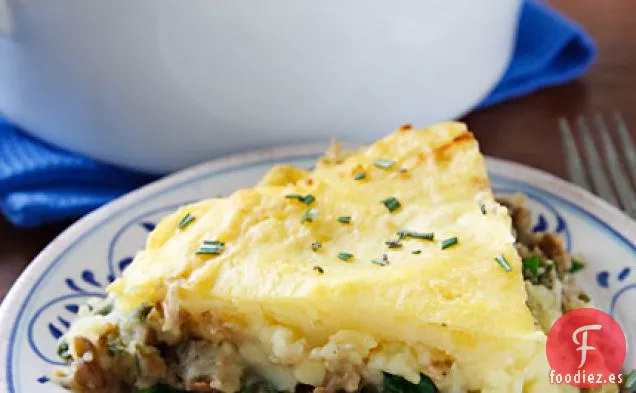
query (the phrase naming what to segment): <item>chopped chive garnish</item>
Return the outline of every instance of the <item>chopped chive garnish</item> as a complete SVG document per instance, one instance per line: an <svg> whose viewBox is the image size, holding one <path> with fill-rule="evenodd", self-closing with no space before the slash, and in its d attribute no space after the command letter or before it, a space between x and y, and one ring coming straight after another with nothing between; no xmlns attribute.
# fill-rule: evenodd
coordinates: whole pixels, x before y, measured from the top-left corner
<svg viewBox="0 0 636 393"><path fill-rule="evenodd" d="M200 247L201 248L223 248L225 247L225 243L221 242L213 242L215 243L209 242L203 242Z"/></svg>
<svg viewBox="0 0 636 393"><path fill-rule="evenodd" d="M568 273L572 274L584 269L585 265L585 264L573 258L572 258L571 262L571 266L568 271Z"/></svg>
<svg viewBox="0 0 636 393"><path fill-rule="evenodd" d="M318 210L314 208L311 208L306 210L301 218L301 224L308 222L310 223L314 221L318 214Z"/></svg>
<svg viewBox="0 0 636 393"><path fill-rule="evenodd" d="M324 269L322 267L318 266L314 266L313 269L315 271L319 273L320 274L324 274Z"/></svg>
<svg viewBox="0 0 636 393"><path fill-rule="evenodd" d="M411 231L406 230L402 230L397 232L399 238L402 239L414 238L415 239L427 240L431 241L434 240L434 233L430 232L427 233Z"/></svg>
<svg viewBox="0 0 636 393"><path fill-rule="evenodd" d="M525 258L522 261L522 265L524 270L529 272L533 278L538 278L539 274L540 260L538 256L536 255L532 255L531 257Z"/></svg>
<svg viewBox="0 0 636 393"><path fill-rule="evenodd" d="M385 198L382 202L387 209L391 212L395 211L401 207L401 204L397 198L393 197Z"/></svg>
<svg viewBox="0 0 636 393"><path fill-rule="evenodd" d="M383 254L382 257L383 258L374 258L370 261L373 263L381 266L385 266L389 264L389 262L387 254Z"/></svg>
<svg viewBox="0 0 636 393"><path fill-rule="evenodd" d="M196 220L196 217L193 216L189 213L187 213L180 221L178 224L178 228L181 230L186 228L189 225Z"/></svg>
<svg viewBox="0 0 636 393"><path fill-rule="evenodd" d="M503 254L501 254L495 258L496 262L507 272L513 271L511 266Z"/></svg>
<svg viewBox="0 0 636 393"><path fill-rule="evenodd" d="M219 247L211 247L209 248L205 247L201 247L200 249L196 251L195 255L219 255L223 252L223 248Z"/></svg>
<svg viewBox="0 0 636 393"><path fill-rule="evenodd" d="M348 224L351 222L351 217L349 216L342 216L337 218L337 221L341 223Z"/></svg>
<svg viewBox="0 0 636 393"><path fill-rule="evenodd" d="M307 205L309 205L315 201L315 197L313 195L309 194L307 195L300 201Z"/></svg>
<svg viewBox="0 0 636 393"><path fill-rule="evenodd" d="M487 214L487 212L485 204L481 203L483 204L480 204L480 209L482 214L485 215Z"/></svg>
<svg viewBox="0 0 636 393"><path fill-rule="evenodd" d="M373 263L380 266L387 266L389 263L388 259L382 258L374 258L370 260Z"/></svg>
<svg viewBox="0 0 636 393"><path fill-rule="evenodd" d="M415 250L411 252L413 253L411 254L414 254L418 255L416 254L421 254L422 251L420 250Z"/></svg>
<svg viewBox="0 0 636 393"><path fill-rule="evenodd" d="M458 238L456 237L452 237L442 241L441 245L441 249L444 250L454 246L458 244Z"/></svg>
<svg viewBox="0 0 636 393"><path fill-rule="evenodd" d="M366 173L364 172L359 172L354 175L354 180L358 180L356 181L362 180L366 178Z"/></svg>
<svg viewBox="0 0 636 393"><path fill-rule="evenodd" d="M337 256L338 256L338 258L344 261L348 261L352 259L353 258L353 254L345 252L339 252Z"/></svg>
<svg viewBox="0 0 636 393"><path fill-rule="evenodd" d="M631 370L626 377L625 383L624 386L626 389L631 389L636 388L636 370Z"/></svg>
<svg viewBox="0 0 636 393"><path fill-rule="evenodd" d="M322 246L321 242L317 241L314 241L311 245L311 247L314 252L317 251L322 248Z"/></svg>
<svg viewBox="0 0 636 393"><path fill-rule="evenodd" d="M224 251L225 243L217 240L204 240L199 249L195 254L198 255L219 255Z"/></svg>
<svg viewBox="0 0 636 393"><path fill-rule="evenodd" d="M385 241L385 243L387 246L387 247L392 249L397 248L401 248L402 246L402 245L399 240L388 240L390 241Z"/></svg>
<svg viewBox="0 0 636 393"><path fill-rule="evenodd" d="M392 160L384 159L378 159L372 162L377 167L384 169L388 169L395 165L396 162Z"/></svg>
<svg viewBox="0 0 636 393"><path fill-rule="evenodd" d="M208 245L221 246L221 247L225 246L225 243L221 241L217 240L205 240L204 239L203 244Z"/></svg>
<svg viewBox="0 0 636 393"><path fill-rule="evenodd" d="M299 194L289 194L285 196L285 198L290 199L295 199L304 204L308 205L312 204L315 200L314 196L310 194L303 196Z"/></svg>

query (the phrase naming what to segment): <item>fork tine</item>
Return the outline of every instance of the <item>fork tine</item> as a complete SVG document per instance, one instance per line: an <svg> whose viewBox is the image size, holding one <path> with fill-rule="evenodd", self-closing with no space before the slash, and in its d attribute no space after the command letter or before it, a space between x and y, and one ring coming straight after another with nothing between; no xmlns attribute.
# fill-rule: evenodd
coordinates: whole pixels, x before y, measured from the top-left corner
<svg viewBox="0 0 636 393"><path fill-rule="evenodd" d="M579 152L573 137L571 129L568 122L565 118L561 117L559 120L559 126L563 143L565 159L569 178L576 184L586 189L591 189L585 175L585 170L583 166Z"/></svg>
<svg viewBox="0 0 636 393"><path fill-rule="evenodd" d="M631 138L626 124L620 112L621 111L614 111L614 118L616 126L623 150L628 166L628 170L631 174L635 187L636 185L636 148Z"/></svg>
<svg viewBox="0 0 636 393"><path fill-rule="evenodd" d="M636 195L632 189L629 179L623 170L619 157L610 136L605 122L602 115L597 113L595 117L596 124L602 140L605 156L611 176L614 185L624 209L630 216L636 216Z"/></svg>
<svg viewBox="0 0 636 393"><path fill-rule="evenodd" d="M604 172L601 161L593 140L591 136L585 119L582 115L577 118L578 126L589 163L588 167L594 187L598 195L607 201L618 206L618 202L605 173Z"/></svg>

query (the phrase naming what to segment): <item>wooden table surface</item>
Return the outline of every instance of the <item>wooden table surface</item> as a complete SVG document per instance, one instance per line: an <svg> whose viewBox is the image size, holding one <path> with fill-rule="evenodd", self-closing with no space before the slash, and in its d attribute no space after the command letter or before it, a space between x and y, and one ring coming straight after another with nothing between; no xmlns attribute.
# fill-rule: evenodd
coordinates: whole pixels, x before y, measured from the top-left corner
<svg viewBox="0 0 636 393"><path fill-rule="evenodd" d="M599 48L599 56L597 62L587 74L580 79L566 85L547 89L525 97L469 114L465 119L478 137L482 149L486 154L516 161L565 177L565 170L557 126L557 117L620 109L631 128L632 135L636 140L636 26L633 22L633 17L636 13L636 1L624 0L551 0L552 4L583 25L595 39ZM0 217L0 299L4 297L15 280L32 259L70 223L64 223L26 230L14 228Z"/></svg>

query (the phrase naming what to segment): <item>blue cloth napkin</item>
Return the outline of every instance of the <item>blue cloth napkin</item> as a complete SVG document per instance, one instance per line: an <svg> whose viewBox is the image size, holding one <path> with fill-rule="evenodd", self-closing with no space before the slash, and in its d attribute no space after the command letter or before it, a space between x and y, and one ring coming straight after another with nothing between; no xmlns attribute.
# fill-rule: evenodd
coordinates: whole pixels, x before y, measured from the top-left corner
<svg viewBox="0 0 636 393"><path fill-rule="evenodd" d="M5 217L16 226L29 227L53 221L78 217L125 193L153 180L151 176L125 171L49 145L27 135L0 118L0 210ZM479 106L484 107L526 94L544 87L568 82L582 74L590 65L596 54L595 45L581 27L537 0L527 0L523 7L514 56L508 70L493 91Z"/></svg>
<svg viewBox="0 0 636 393"><path fill-rule="evenodd" d="M575 79L587 70L596 57L596 47L593 41L580 26L540 1L528 0L523 5L514 55L508 69L501 80L490 94L478 107L485 107L533 92L541 88L565 83Z"/></svg>

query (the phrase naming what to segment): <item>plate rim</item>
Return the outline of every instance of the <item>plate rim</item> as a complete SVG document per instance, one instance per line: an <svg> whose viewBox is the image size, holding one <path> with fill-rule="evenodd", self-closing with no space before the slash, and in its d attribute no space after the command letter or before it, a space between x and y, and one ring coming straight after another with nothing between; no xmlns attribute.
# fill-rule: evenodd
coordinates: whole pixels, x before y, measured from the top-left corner
<svg viewBox="0 0 636 393"><path fill-rule="evenodd" d="M8 317L16 316L28 293L19 289L34 283L40 279L44 270L83 233L93 228L110 215L110 211L119 211L174 184L186 182L211 171L220 170L267 161L321 154L327 148L328 143L313 143L311 144L294 144L280 147L258 149L214 159L174 173L125 194L91 212L78 220L66 229L45 247L28 265L12 285L0 307L0 345L7 350L1 352L2 360L7 355L14 324L18 321ZM485 156L488 171L494 174L508 175L509 179L533 185L545 192L583 210L597 222L616 233L636 251L636 222L612 205L580 187L545 171L522 164L499 158ZM7 368L3 367L0 371L0 392L7 393Z"/></svg>

